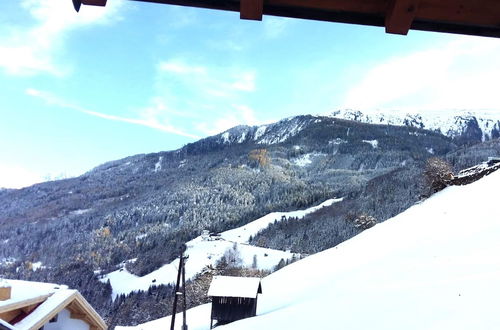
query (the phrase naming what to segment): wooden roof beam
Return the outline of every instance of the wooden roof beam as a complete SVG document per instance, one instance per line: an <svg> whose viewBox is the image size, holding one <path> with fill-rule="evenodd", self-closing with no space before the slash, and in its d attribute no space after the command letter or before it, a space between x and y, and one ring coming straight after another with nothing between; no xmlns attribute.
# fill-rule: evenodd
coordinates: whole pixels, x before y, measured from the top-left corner
<svg viewBox="0 0 500 330"><path fill-rule="evenodd" d="M240 19L255 20L261 21L263 16L263 0L240 0Z"/></svg>
<svg viewBox="0 0 500 330"><path fill-rule="evenodd" d="M416 15L418 6L419 0L391 0L386 14L385 21L385 28L387 33L406 35L408 32Z"/></svg>
<svg viewBox="0 0 500 330"><path fill-rule="evenodd" d="M106 4L107 0L81 0L81 3L86 5L101 6L106 6Z"/></svg>

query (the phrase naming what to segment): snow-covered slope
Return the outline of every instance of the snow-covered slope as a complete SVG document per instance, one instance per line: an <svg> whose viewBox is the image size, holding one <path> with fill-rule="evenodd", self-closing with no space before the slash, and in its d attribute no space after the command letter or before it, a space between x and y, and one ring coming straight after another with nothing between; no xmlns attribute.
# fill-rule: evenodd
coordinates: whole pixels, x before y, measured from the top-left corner
<svg viewBox="0 0 500 330"><path fill-rule="evenodd" d="M500 294L500 216L498 212L498 188L500 184L500 170L470 185L449 187L425 201L333 248L309 257L288 266L262 280L263 295L259 298L257 316L220 327L220 329L326 329L417 330L468 329L483 330L500 329L500 319L498 315L498 305ZM187 314L189 330L209 329L210 303L189 310ZM163 329L171 322L168 317L137 326L117 329Z"/></svg>
<svg viewBox="0 0 500 330"><path fill-rule="evenodd" d="M242 125L234 127L222 133L215 136L220 144L243 143L249 141L259 144L266 145L285 142L288 139L296 135L308 125L321 120L311 116L297 116L284 119L277 122L265 125L255 126L248 126Z"/></svg>
<svg viewBox="0 0 500 330"><path fill-rule="evenodd" d="M499 137L500 131L500 113L479 113L467 111L439 111L416 114L392 112L370 112L365 113L358 111L347 109L332 112L331 116L333 117L373 124L386 124L398 126L407 126L436 131L453 138L463 135L468 130L481 130L476 132L482 135L482 141L488 140Z"/></svg>
<svg viewBox="0 0 500 330"><path fill-rule="evenodd" d="M343 200L341 199L330 199L317 206L302 210L287 212L273 212L241 227L222 232L219 237L215 236L202 235L186 243L187 248L186 253L189 257L186 262L186 279L192 279L207 266L214 266L222 257L226 251L235 247L240 254L242 266L250 267L257 261L257 268L265 270L272 270L282 259L287 260L293 258L294 254L290 252L257 247L248 244L249 238L276 221L291 217L299 219L321 208ZM175 283L179 261L177 259L142 277L132 274L126 270L126 262L121 265L120 269L104 275L99 279L104 282L110 281L113 290L112 295L114 300L117 295L130 293L134 291L146 291L151 286L155 285Z"/></svg>
<svg viewBox="0 0 500 330"><path fill-rule="evenodd" d="M348 109L334 111L326 116L372 124L384 124L396 126L407 126L439 132L453 139L464 139L466 143L485 141L500 137L500 113L490 111L474 112L464 110L442 111L428 111L421 113L408 113L393 111L364 112ZM297 135L309 125L318 123L325 119L325 116L316 116L307 115L287 118L274 123L257 126L247 126L243 125L234 127L214 137L216 142L223 145L250 142L264 145L268 145L285 142L290 138Z"/></svg>

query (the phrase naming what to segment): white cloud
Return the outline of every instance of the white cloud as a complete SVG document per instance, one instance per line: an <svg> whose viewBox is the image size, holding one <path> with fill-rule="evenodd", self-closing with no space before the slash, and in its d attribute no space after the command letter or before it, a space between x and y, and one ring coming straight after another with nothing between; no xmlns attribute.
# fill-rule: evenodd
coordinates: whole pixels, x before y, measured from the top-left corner
<svg viewBox="0 0 500 330"><path fill-rule="evenodd" d="M249 107L245 105L237 104L233 104L231 108L227 112L223 113L216 117L211 119L210 121L200 122L195 125L197 129L205 134L210 135L218 134L219 133L238 125L246 125L250 126L263 124L259 121L255 117L255 111Z"/></svg>
<svg viewBox="0 0 500 330"><path fill-rule="evenodd" d="M420 111L446 109L469 109L473 110L488 109L500 109L500 99L498 95L498 78L500 74L500 45L496 39L468 37L456 37L449 43L407 55L393 58L383 63L377 65L367 72L357 85L350 89L346 95L343 107L365 110L388 109L398 109L406 111Z"/></svg>
<svg viewBox="0 0 500 330"><path fill-rule="evenodd" d="M236 75L234 79L234 82L230 85L233 89L237 90L250 92L255 91L255 72L249 71L247 72L242 72Z"/></svg>
<svg viewBox="0 0 500 330"><path fill-rule="evenodd" d="M228 67L210 67L201 65L189 64L184 60L180 59L173 59L166 61L161 61L158 66L159 73L173 75L189 88L197 90L215 96L228 96L236 92L251 92L255 91L256 87L255 83L256 79L256 74L254 70L236 69Z"/></svg>
<svg viewBox="0 0 500 330"><path fill-rule="evenodd" d="M175 59L173 60L160 62L159 66L159 70L165 72L177 74L188 75L206 75L207 71L205 67L199 66L191 66L187 64L180 60Z"/></svg>
<svg viewBox="0 0 500 330"><path fill-rule="evenodd" d="M35 22L32 26L9 26L5 30L9 32L0 37L0 65L7 73L15 75L31 75L44 72L56 75L65 75L65 70L58 65L55 60L58 50L62 48L66 33L76 28L92 24L106 24L119 19L118 11L122 4L122 0L109 1L105 8L92 6L83 6L80 13L76 13L72 6L72 2L67 0L25 0L21 2L21 7L28 12Z"/></svg>
<svg viewBox="0 0 500 330"><path fill-rule="evenodd" d="M257 75L254 70L229 67L211 66L181 58L173 58L159 63L157 67L157 79L155 96L151 99L150 104L141 111L141 117L146 117L150 120L161 120L161 118L175 118L181 127L197 130L202 135L208 135L215 134L232 127L241 124L252 125L257 123L253 110L249 106L240 105L246 103L245 97L256 90L256 79Z"/></svg>
<svg viewBox="0 0 500 330"><path fill-rule="evenodd" d="M30 88L26 90L26 94L39 98L51 105L54 105L63 108L69 109L92 116L104 119L138 125L148 127L165 132L196 139L200 137L183 131L168 123L166 120L160 120L154 113L159 109L150 108L142 113L140 118L130 118L112 115L89 110L69 103L47 92L42 91Z"/></svg>
<svg viewBox="0 0 500 330"><path fill-rule="evenodd" d="M0 188L20 188L25 187L44 181L41 175L22 167L10 164L0 163Z"/></svg>

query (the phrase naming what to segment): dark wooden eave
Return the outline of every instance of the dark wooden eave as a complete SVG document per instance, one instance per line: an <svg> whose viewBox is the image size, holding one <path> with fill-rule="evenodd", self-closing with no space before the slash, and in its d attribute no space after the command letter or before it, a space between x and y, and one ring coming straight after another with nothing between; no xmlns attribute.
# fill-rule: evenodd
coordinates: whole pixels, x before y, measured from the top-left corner
<svg viewBox="0 0 500 330"><path fill-rule="evenodd" d="M346 23L385 27L387 33L392 33L406 35L410 29L417 30L442 32L493 37L500 37L500 0L131 0L138 1L223 10L240 12L241 19L261 20L263 15L267 15ZM84 4L105 6L107 0L72 0Z"/></svg>

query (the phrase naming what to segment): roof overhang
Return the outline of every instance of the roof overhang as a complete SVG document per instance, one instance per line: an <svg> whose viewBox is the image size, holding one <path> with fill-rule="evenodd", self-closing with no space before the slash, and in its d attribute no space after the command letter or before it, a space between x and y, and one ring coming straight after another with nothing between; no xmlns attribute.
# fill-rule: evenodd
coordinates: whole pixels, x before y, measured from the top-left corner
<svg viewBox="0 0 500 330"><path fill-rule="evenodd" d="M268 15L364 25L384 27L387 33L401 34L406 35L410 29L493 37L500 37L500 1L495 0L350 0L131 0L147 2L223 10L240 12L240 19L262 20L263 15ZM73 0L76 9L80 9L80 4L106 6L106 0Z"/></svg>

